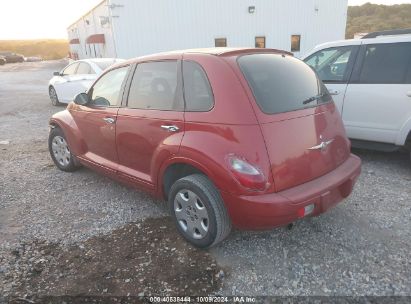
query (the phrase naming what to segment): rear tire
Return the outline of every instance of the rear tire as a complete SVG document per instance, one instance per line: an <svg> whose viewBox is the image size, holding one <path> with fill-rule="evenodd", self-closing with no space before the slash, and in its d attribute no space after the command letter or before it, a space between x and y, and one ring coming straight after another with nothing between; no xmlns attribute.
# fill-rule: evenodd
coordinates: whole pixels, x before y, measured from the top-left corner
<svg viewBox="0 0 411 304"><path fill-rule="evenodd" d="M66 139L61 129L56 127L50 131L48 143L49 151L52 159L56 166L61 170L67 172L72 172L78 169L79 167L74 155L72 155Z"/></svg>
<svg viewBox="0 0 411 304"><path fill-rule="evenodd" d="M49 95L51 102L53 106L58 106L62 104L59 101L57 93L54 87L52 86L50 86L49 89Z"/></svg>
<svg viewBox="0 0 411 304"><path fill-rule="evenodd" d="M208 248L214 246L224 240L229 234L231 230L231 222L220 194L217 189L213 184L206 176L199 174L194 174L177 180L171 187L168 201L170 210L178 230L186 240L195 246L201 248Z"/></svg>

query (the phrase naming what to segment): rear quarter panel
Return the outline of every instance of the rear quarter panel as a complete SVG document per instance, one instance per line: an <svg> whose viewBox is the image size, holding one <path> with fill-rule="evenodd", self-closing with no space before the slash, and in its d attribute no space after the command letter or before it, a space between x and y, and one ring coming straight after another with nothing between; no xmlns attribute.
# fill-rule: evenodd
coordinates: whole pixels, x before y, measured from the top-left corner
<svg viewBox="0 0 411 304"><path fill-rule="evenodd" d="M245 159L252 164L261 169L268 182L272 183L269 161L262 133L253 110L243 88L236 75L224 59L213 55L195 54L184 54L184 60L191 60L200 64L205 71L212 87L215 103L213 108L207 112L185 112L185 132L179 152L179 159L172 162L182 161L190 163L206 173L219 190L236 194L251 193L241 186L231 175L228 169L227 155L234 154Z"/></svg>

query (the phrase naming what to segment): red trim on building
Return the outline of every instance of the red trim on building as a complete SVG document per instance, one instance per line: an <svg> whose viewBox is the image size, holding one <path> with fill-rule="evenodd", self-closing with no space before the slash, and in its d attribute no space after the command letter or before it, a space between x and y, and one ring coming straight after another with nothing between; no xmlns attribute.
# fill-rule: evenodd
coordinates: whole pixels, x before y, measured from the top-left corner
<svg viewBox="0 0 411 304"><path fill-rule="evenodd" d="M75 39L71 39L69 42L69 44L80 44L80 40L77 38Z"/></svg>
<svg viewBox="0 0 411 304"><path fill-rule="evenodd" d="M86 43L89 44L105 44L105 38L104 34L95 34L90 36L86 39Z"/></svg>

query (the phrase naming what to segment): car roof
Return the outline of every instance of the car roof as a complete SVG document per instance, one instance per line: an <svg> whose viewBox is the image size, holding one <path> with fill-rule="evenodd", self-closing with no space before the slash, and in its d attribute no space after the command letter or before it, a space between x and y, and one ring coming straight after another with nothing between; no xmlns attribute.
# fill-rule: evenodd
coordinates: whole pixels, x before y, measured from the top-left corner
<svg viewBox="0 0 411 304"><path fill-rule="evenodd" d="M282 50L267 48L239 48L219 47L213 48L202 48L192 49L180 50L168 52L161 53L156 55L165 54L163 55L172 54L182 54L191 53L206 54L218 56L236 55L246 53L282 53L290 55L294 55L292 53Z"/></svg>
<svg viewBox="0 0 411 304"><path fill-rule="evenodd" d="M93 63L108 62L120 61L123 59L115 58L91 58L87 59L82 59L75 62L91 62Z"/></svg>
<svg viewBox="0 0 411 304"><path fill-rule="evenodd" d="M120 64L114 65L117 66L124 64L128 64L144 60L157 60L171 56L182 56L185 54L203 54L222 57L225 56L238 56L244 54L272 53L293 56L293 53L282 50L266 48L234 48L219 47L215 48L204 48L190 49L171 51L158 53L150 55L130 59Z"/></svg>
<svg viewBox="0 0 411 304"><path fill-rule="evenodd" d="M316 52L323 49L342 46L361 45L375 44L394 43L411 42L411 34L407 34L405 35L382 36L375 37L377 38L356 39L340 40L336 41L328 42L318 45L311 51L306 55L302 58L306 58Z"/></svg>
<svg viewBox="0 0 411 304"><path fill-rule="evenodd" d="M117 58L87 58L89 59L84 59L76 60L70 64L84 62L90 64L95 70L97 69L101 71L103 71L103 70L99 65L99 63L110 63L112 64L108 67L114 66L118 66L117 65L122 63L126 60L118 58Z"/></svg>

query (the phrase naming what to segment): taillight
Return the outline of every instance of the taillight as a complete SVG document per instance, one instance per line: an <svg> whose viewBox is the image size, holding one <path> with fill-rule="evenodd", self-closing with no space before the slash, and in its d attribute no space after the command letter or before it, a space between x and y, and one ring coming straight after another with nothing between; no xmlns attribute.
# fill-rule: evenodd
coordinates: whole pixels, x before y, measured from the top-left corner
<svg viewBox="0 0 411 304"><path fill-rule="evenodd" d="M315 205L314 204L310 204L297 210L297 216L300 218L302 218L312 213L313 213L314 209L315 209Z"/></svg>
<svg viewBox="0 0 411 304"><path fill-rule="evenodd" d="M230 154L227 158L230 171L232 172L234 176L241 185L248 189L253 190L262 191L267 189L268 183L264 175L260 169L246 161L246 160L232 154Z"/></svg>

